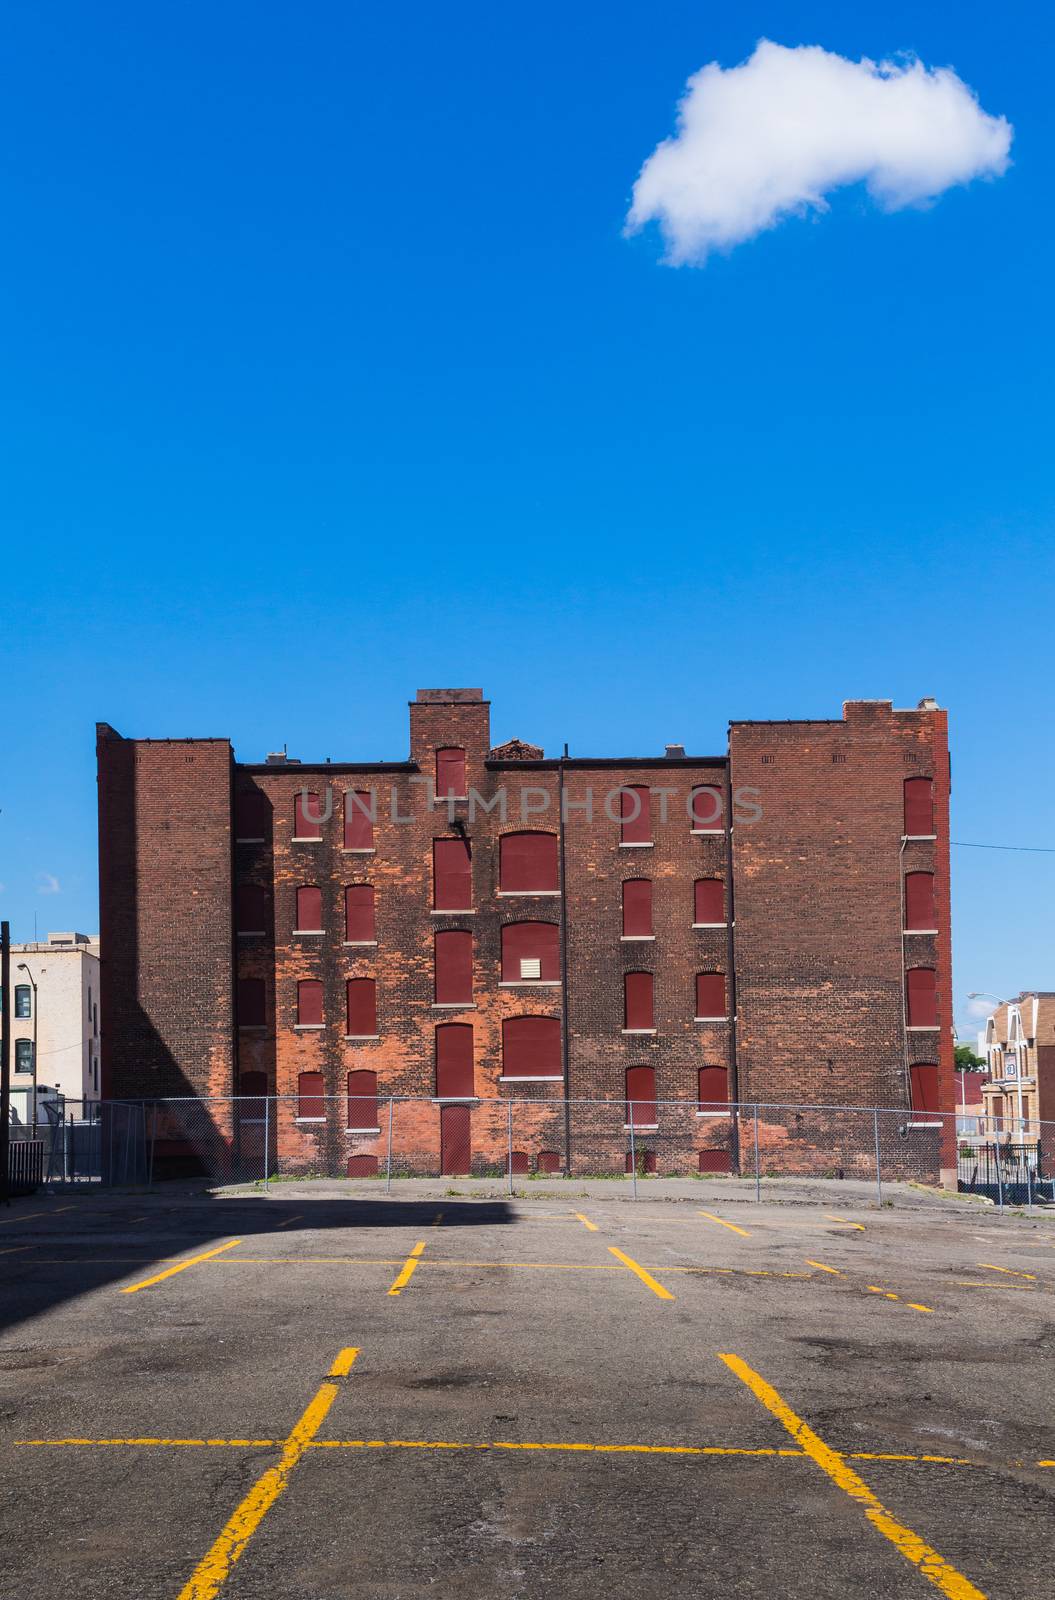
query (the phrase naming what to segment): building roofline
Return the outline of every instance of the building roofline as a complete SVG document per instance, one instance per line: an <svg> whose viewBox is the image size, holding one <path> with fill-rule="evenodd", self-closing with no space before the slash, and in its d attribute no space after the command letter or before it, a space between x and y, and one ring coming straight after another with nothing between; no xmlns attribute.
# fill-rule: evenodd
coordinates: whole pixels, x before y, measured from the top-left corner
<svg viewBox="0 0 1055 1600"><path fill-rule="evenodd" d="M306 762L289 760L285 762L235 762L236 770L255 774L292 773L296 775L303 775L391 773L414 773L420 770L419 764L411 761L399 762Z"/></svg>
<svg viewBox="0 0 1055 1600"><path fill-rule="evenodd" d="M529 760L485 758L485 767L492 770L557 770L562 766L566 769L603 769L626 768L657 769L681 769L701 767L725 767L728 763L728 756L659 757L564 757Z"/></svg>

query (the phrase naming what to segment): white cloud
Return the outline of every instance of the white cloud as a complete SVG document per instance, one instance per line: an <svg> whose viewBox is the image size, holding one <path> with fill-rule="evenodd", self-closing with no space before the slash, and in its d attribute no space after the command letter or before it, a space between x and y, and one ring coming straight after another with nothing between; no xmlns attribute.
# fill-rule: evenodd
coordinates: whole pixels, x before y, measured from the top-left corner
<svg viewBox="0 0 1055 1600"><path fill-rule="evenodd" d="M988 997L973 999L968 999L964 1007L965 1015L970 1019L985 1020L997 1007L997 1001Z"/></svg>
<svg viewBox="0 0 1055 1600"><path fill-rule="evenodd" d="M677 136L663 141L646 161L635 185L626 230L631 233L656 220L665 238L668 262L702 264L711 251L740 243L793 214L827 210L826 193L863 180L877 203L891 210L932 199L951 186L1005 171L1013 130L1005 118L986 115L973 92L951 68L928 69L915 57L898 63L849 60L817 46L784 47L763 39L747 62L727 70L712 62L691 77L679 107Z"/></svg>
<svg viewBox="0 0 1055 1600"><path fill-rule="evenodd" d="M57 894L61 892L59 880L53 874L41 872L38 876L37 893L44 895Z"/></svg>

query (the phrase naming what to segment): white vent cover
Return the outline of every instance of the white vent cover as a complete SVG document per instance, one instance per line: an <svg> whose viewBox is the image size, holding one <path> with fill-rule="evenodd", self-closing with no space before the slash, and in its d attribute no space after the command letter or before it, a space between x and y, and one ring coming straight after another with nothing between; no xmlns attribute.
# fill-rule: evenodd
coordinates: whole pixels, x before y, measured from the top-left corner
<svg viewBox="0 0 1055 1600"><path fill-rule="evenodd" d="M541 980L541 958L522 958L520 962L520 976L522 980Z"/></svg>

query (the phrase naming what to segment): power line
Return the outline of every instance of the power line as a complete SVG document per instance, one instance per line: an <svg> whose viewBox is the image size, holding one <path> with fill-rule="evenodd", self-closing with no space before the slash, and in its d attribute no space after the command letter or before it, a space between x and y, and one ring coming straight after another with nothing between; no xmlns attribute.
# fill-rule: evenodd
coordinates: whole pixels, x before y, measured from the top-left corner
<svg viewBox="0 0 1055 1600"><path fill-rule="evenodd" d="M1055 847L1012 846L997 844L978 843L962 841L950 841L951 845L958 847L1034 853L1055 853Z"/></svg>

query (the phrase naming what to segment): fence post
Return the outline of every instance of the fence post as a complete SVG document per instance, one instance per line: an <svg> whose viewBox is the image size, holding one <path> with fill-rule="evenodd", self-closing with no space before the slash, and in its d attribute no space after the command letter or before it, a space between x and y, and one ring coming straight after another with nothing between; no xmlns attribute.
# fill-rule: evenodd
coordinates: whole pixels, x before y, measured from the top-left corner
<svg viewBox="0 0 1055 1600"><path fill-rule="evenodd" d="M390 1095L388 1105L387 1146L386 1169L386 1193L391 1193L392 1171L392 1149L393 1127L393 1099Z"/></svg>
<svg viewBox="0 0 1055 1600"><path fill-rule="evenodd" d="M511 1196L514 1192L513 1177L513 1133L512 1100L507 1102L507 1154L508 1176L508 1191Z"/></svg>
<svg viewBox="0 0 1055 1600"><path fill-rule="evenodd" d="M758 1104L754 1104L753 1113L753 1137L756 1202L760 1203L761 1199L760 1184L759 1129Z"/></svg>
<svg viewBox="0 0 1055 1600"><path fill-rule="evenodd" d="M1027 1207L1032 1212L1033 1206L1032 1169L1029 1162L1029 1157L1024 1144L1022 1145L1023 1157L1026 1168L1027 1190Z"/></svg>
<svg viewBox="0 0 1055 1600"><path fill-rule="evenodd" d="M882 1197L880 1145L878 1112L878 1108L873 1108L874 1128L874 1140L876 1168L877 1204L881 1207L883 1202Z"/></svg>
<svg viewBox="0 0 1055 1600"><path fill-rule="evenodd" d="M998 1202L1001 1213L1004 1208L1003 1181L1002 1176L1002 1168L1000 1156L1000 1147L998 1141L994 1140L993 1150L996 1164L998 1188Z"/></svg>
<svg viewBox="0 0 1055 1600"><path fill-rule="evenodd" d="M148 1188L153 1188L154 1153L155 1153L157 1122L157 1107L156 1102L152 1108L153 1113L152 1118L148 1165Z"/></svg>
<svg viewBox="0 0 1055 1600"><path fill-rule="evenodd" d="M636 1153L634 1121L634 1102L630 1101L630 1145L632 1184L633 1199L637 1199L637 1176Z"/></svg>
<svg viewBox="0 0 1055 1600"><path fill-rule="evenodd" d="M263 1153L264 1168L263 1173L263 1183L265 1191L268 1191L270 1162L269 1153L270 1120L269 1113L270 1097L265 1095L265 1107Z"/></svg>

